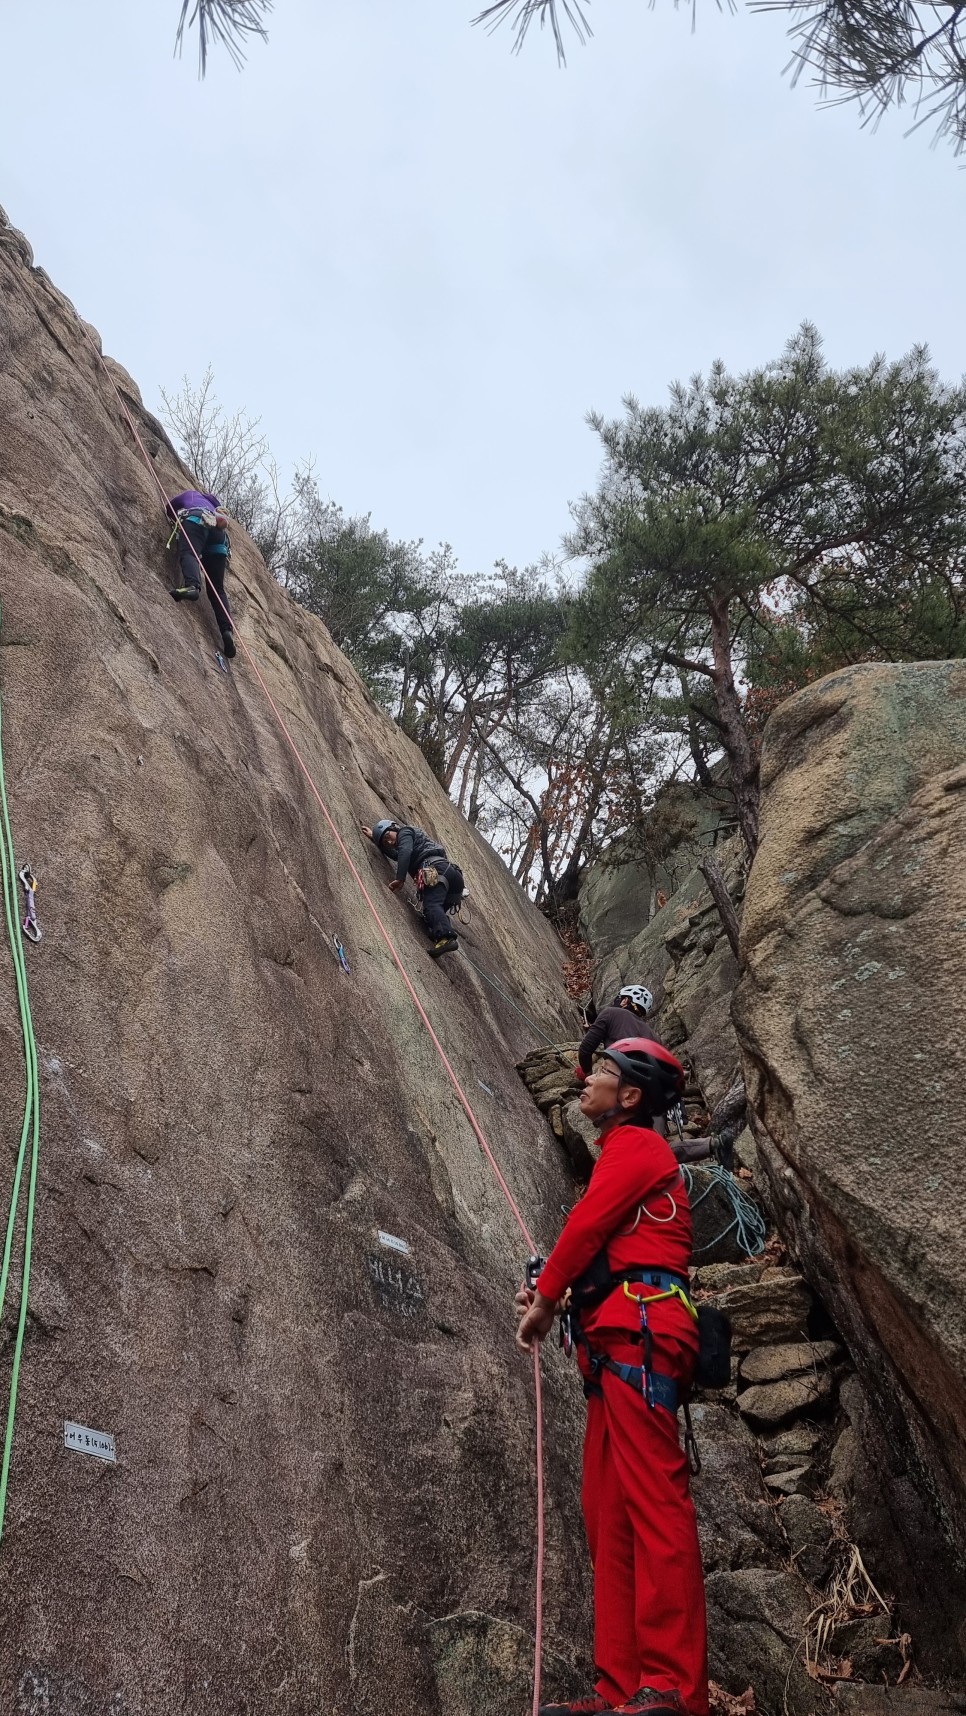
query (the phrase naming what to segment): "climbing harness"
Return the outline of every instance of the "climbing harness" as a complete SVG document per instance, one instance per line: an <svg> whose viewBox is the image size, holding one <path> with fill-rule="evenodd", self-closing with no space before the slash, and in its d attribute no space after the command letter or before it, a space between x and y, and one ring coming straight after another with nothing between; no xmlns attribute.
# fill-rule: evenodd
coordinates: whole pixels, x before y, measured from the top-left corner
<svg viewBox="0 0 966 1716"><path fill-rule="evenodd" d="M18 878L24 890L25 900L25 914L22 924L23 933L34 943L38 943L43 937L36 914L35 901L37 882L29 863L24 863L18 873Z"/></svg>
<svg viewBox="0 0 966 1716"><path fill-rule="evenodd" d="M625 1297L637 1304L640 1318L640 1341L643 1348L642 1365L634 1366L615 1360L608 1353L596 1351L581 1326L575 1310L571 1310L570 1335L585 1351L593 1378L585 1384L585 1394L600 1392L600 1372L606 1370L636 1390L650 1409L661 1406L675 1415L682 1402L682 1395L676 1380L668 1374L654 1370L653 1360L653 1338L648 1318L648 1307L661 1300L677 1299L694 1321L698 1321L698 1312L691 1299L687 1278L666 1269L642 1266L617 1273L611 1279L620 1284ZM632 1284L655 1289L645 1295L630 1292ZM595 1296L594 1303L603 1302ZM586 1298L581 1308L586 1308Z"/></svg>
<svg viewBox="0 0 966 1716"><path fill-rule="evenodd" d="M40 1113L37 1049L32 1021L23 944L16 926L17 872L4 776L2 738L0 731L0 864L7 931L13 963L26 1067L25 1099L21 1132L14 1173L0 1271L0 1319L5 1305L25 1167L29 1158L19 1306L14 1338L0 1474L0 1540L3 1532L9 1472L14 1436L19 1378L27 1316L32 1253L35 1203L39 1161Z"/></svg>
<svg viewBox="0 0 966 1716"><path fill-rule="evenodd" d="M446 1072L448 1078L530 1252L535 1250L534 1242L522 1214L453 1067L377 907L253 655L243 637L237 640L334 840L364 900ZM539 1713L543 1624L542 1602L545 1549L544 1520L544 1477L542 1387L540 1367L540 1342L533 1343L536 1437L536 1474L537 1530L533 1716ZM88 328L81 322L82 330L111 388L144 461L166 505L167 495L124 399ZM230 613L219 597L179 519L178 523L193 552L213 598L229 621ZM26 1320L26 1298L21 1309Z"/></svg>
<svg viewBox="0 0 966 1716"><path fill-rule="evenodd" d="M332 939L335 949L337 958L342 971L347 975L351 975L351 967L347 958L342 941L336 934L333 934Z"/></svg>
<svg viewBox="0 0 966 1716"><path fill-rule="evenodd" d="M729 1199L734 1211L733 1219L711 1240L695 1250L695 1257L712 1248L735 1230L737 1248L748 1256L759 1256L765 1249L767 1234L765 1219L756 1204L744 1193L735 1177L726 1168L716 1165L700 1170L708 1175L708 1184L696 1198L691 1197L694 1180L693 1172L686 1166L681 1167L693 1212L716 1187Z"/></svg>

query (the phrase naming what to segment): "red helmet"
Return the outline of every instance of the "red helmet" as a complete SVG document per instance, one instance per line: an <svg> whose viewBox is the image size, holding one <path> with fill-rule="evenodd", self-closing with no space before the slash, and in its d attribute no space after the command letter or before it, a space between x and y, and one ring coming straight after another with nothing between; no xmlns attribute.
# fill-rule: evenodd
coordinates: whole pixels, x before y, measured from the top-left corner
<svg viewBox="0 0 966 1716"><path fill-rule="evenodd" d="M644 1107L650 1115L663 1115L683 1097L686 1081L684 1069L676 1058L658 1042L645 1038L627 1038L619 1040L601 1052L602 1057L612 1061L619 1070L623 1081L639 1088L644 1096Z"/></svg>

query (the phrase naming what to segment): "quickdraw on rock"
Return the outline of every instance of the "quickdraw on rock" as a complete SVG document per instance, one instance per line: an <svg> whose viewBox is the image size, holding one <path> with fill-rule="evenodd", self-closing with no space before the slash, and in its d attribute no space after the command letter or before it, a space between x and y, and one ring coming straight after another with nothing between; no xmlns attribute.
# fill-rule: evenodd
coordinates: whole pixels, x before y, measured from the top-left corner
<svg viewBox="0 0 966 1716"><path fill-rule="evenodd" d="M35 900L37 881L28 862L24 863L18 873L18 878L24 890L25 900L25 914L22 924L23 933L34 943L38 943L42 938L42 932L36 915Z"/></svg>
<svg viewBox="0 0 966 1716"><path fill-rule="evenodd" d="M342 970L346 975L351 975L351 967L346 956L343 944L337 935L333 934L332 940L335 948L337 959Z"/></svg>

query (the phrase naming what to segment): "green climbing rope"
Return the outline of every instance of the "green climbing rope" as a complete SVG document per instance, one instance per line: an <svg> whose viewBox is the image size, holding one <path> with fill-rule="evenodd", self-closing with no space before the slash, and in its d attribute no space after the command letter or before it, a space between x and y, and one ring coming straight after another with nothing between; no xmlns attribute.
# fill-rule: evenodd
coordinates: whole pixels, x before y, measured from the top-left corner
<svg viewBox="0 0 966 1716"><path fill-rule="evenodd" d="M507 1003L529 1026L531 1030L553 1048L558 1046L516 1003L507 992L492 976L487 973L466 954L465 949L461 943L461 950L464 960L487 982L500 994Z"/></svg>
<svg viewBox="0 0 966 1716"><path fill-rule="evenodd" d="M764 1251L767 1237L766 1221L757 1205L749 1198L733 1175L720 1165L702 1165L697 1171L708 1179L705 1188L697 1197L693 1196L694 1174L690 1166L681 1166L692 1213L717 1187L730 1203L734 1212L733 1219L711 1240L694 1251L694 1258L711 1249L735 1230L736 1248L749 1257L758 1256Z"/></svg>
<svg viewBox="0 0 966 1716"><path fill-rule="evenodd" d="M40 1115L37 1052L30 1007L25 961L18 914L17 873L3 765L2 724L2 702L0 698L0 808L3 822L0 831L0 863L7 930L13 962L25 1055L26 1081L23 1120L13 1182L0 1273L0 1321L4 1312L25 1166L29 1149L29 1168L19 1307L13 1351L0 1474L0 1541L3 1533L9 1471L14 1436L17 1396L27 1314L39 1150L39 1127Z"/></svg>

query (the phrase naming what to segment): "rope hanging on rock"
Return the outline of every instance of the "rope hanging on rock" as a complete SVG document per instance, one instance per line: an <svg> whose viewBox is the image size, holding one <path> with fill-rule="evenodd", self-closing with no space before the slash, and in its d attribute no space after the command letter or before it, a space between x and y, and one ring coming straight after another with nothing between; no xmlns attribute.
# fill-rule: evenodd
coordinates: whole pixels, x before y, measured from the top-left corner
<svg viewBox="0 0 966 1716"><path fill-rule="evenodd" d="M27 1316L39 1151L40 1108L36 1042L31 1015L23 944L18 919L18 879L4 774L2 738L2 703L0 699L0 810L3 816L0 831L0 864L7 931L12 957L24 1048L26 1075L23 1120L11 1192L0 1273L0 1320L4 1312L25 1167L30 1150L19 1306L13 1349L0 1475L0 1537L2 1541L9 1473L14 1436L19 1378Z"/></svg>
<svg viewBox="0 0 966 1716"><path fill-rule="evenodd" d="M507 1003L528 1025L532 1031L551 1047L556 1047L554 1041L517 1005L506 991L468 955L463 947L461 951L464 959Z"/></svg>
<svg viewBox="0 0 966 1716"><path fill-rule="evenodd" d="M281 731L377 927L441 1061L450 1082L531 1254L537 1249L523 1217L466 1094L421 1001L407 969L299 749L248 646L239 634L236 641L265 697ZM536 1417L537 1567L533 1716L538 1716L541 1678L544 1487L540 1363L540 1342L533 1342ZM111 387L141 455L165 505L168 498L125 401L85 323L81 322L82 331ZM178 525L196 560L211 597L228 619L228 613L180 519ZM24 1294L23 1313L25 1318L27 1301Z"/></svg>

